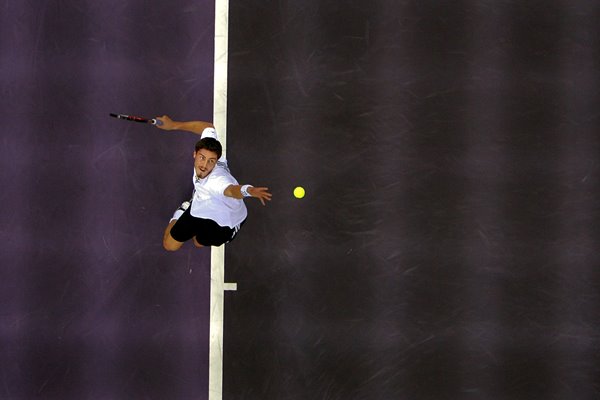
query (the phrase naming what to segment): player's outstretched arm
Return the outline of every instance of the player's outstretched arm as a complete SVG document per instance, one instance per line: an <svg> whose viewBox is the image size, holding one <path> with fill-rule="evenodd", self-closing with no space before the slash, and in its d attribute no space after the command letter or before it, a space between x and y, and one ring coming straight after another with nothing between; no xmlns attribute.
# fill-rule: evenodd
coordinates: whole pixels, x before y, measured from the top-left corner
<svg viewBox="0 0 600 400"><path fill-rule="evenodd" d="M224 194L226 196L238 199L242 199L247 197L251 197L258 198L261 202L263 206L266 205L265 201L270 201L272 197L272 194L268 192L268 187L255 187L248 185L230 185L225 189Z"/></svg>
<svg viewBox="0 0 600 400"><path fill-rule="evenodd" d="M213 124L209 122L201 121L175 121L166 115L161 116L163 117L156 117L156 119L161 121L163 125L156 125L159 129L168 130L179 130L191 132L196 134L201 135L205 128L214 128Z"/></svg>

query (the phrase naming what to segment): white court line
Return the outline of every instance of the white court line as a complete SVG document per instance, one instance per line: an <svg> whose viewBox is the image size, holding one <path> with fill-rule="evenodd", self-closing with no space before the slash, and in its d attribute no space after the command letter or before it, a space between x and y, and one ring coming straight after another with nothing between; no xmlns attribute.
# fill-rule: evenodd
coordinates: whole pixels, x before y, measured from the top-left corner
<svg viewBox="0 0 600 400"><path fill-rule="evenodd" d="M218 247L211 247L211 278L210 301L210 326L209 349L209 400L222 400L223 364L223 325L224 303L224 290L236 290L238 285L224 282L224 251L225 245ZM227 90L228 35L228 0L215 0L215 29L214 80L213 123L217 130L223 149L223 155L226 156Z"/></svg>

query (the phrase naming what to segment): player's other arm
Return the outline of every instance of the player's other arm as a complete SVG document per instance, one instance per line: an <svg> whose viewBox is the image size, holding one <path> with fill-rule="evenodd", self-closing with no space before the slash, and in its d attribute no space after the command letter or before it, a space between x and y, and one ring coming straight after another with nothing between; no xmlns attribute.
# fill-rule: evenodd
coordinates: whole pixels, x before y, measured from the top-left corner
<svg viewBox="0 0 600 400"><path fill-rule="evenodd" d="M214 128L213 124L209 122L201 121L175 121L166 115L161 116L163 117L159 117L155 118L162 121L162 125L155 125L159 128L165 130L179 130L191 132L196 134L201 135L205 128Z"/></svg>
<svg viewBox="0 0 600 400"><path fill-rule="evenodd" d="M229 185L224 191L224 196L231 197L237 199L242 199L246 197L251 197L258 198L261 202L264 207L266 201L271 201L272 194L268 192L268 187L256 187L248 186L246 190L249 196L245 196L242 192L242 187L246 185Z"/></svg>

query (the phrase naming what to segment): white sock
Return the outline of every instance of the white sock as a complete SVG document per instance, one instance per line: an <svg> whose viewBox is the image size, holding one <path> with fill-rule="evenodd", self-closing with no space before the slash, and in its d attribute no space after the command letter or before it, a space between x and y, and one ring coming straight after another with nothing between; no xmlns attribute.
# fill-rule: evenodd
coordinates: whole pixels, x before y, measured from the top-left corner
<svg viewBox="0 0 600 400"><path fill-rule="evenodd" d="M171 223L174 220L178 220L184 212L184 210L178 209L174 212L174 213L170 221Z"/></svg>

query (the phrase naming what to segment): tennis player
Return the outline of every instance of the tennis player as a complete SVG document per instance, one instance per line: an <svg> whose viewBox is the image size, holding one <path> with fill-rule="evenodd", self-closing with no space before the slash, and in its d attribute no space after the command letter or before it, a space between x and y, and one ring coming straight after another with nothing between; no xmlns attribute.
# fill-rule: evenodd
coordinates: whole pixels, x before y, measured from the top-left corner
<svg viewBox="0 0 600 400"><path fill-rule="evenodd" d="M168 116L157 117L163 124L156 127L165 130L179 130L186 131L201 135L201 139L197 143L193 154L194 162L193 184L194 188L191 200L183 202L173 215L164 233L163 240L163 247L169 251L178 251L185 242L191 239L196 247L213 246L219 246L234 239L247 217L247 209L244 203L244 198L253 197L259 199L264 206L266 201L270 201L272 196L267 187L254 187L248 184L240 185L230 172L214 127L211 123L202 121L190 121L182 122L174 121Z"/></svg>

